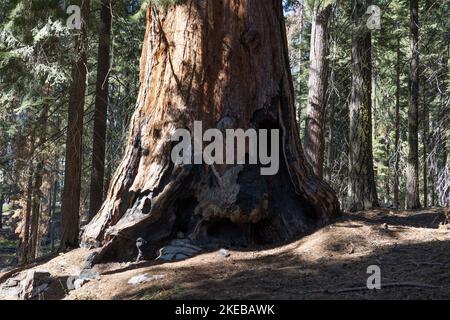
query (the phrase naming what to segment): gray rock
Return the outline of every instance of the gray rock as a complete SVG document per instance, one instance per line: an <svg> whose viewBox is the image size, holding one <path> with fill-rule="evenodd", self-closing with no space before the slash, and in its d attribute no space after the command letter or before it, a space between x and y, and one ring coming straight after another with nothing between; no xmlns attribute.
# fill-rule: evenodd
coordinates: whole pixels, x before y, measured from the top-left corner
<svg viewBox="0 0 450 320"><path fill-rule="evenodd" d="M48 283L44 283L39 286L35 288L33 288L31 297L35 297L40 294L44 292L48 289L49 285Z"/></svg>
<svg viewBox="0 0 450 320"><path fill-rule="evenodd" d="M87 269L83 270L82 270L78 278L88 280L96 280L100 279L100 274L91 270Z"/></svg>
<svg viewBox="0 0 450 320"><path fill-rule="evenodd" d="M132 285L136 285L148 282L155 281L159 280L165 277L164 275L157 275L149 276L146 274L141 274L143 275L138 275L133 277L129 279L128 284Z"/></svg>
<svg viewBox="0 0 450 320"><path fill-rule="evenodd" d="M84 278L79 278L74 281L74 287L75 289L79 289L85 284L89 282L89 280Z"/></svg>
<svg viewBox="0 0 450 320"><path fill-rule="evenodd" d="M0 286L0 297L5 299L18 300L26 300L31 299L44 292L48 289L49 285L52 280L51 275L48 271L44 270L29 270L15 275Z"/></svg>
<svg viewBox="0 0 450 320"><path fill-rule="evenodd" d="M187 256L192 256L199 252L196 250L186 246L167 246L160 249L160 254L183 254Z"/></svg>
<svg viewBox="0 0 450 320"><path fill-rule="evenodd" d="M141 275L135 276L129 279L128 284L133 285L135 285L143 283L148 281L148 276L145 274Z"/></svg>
<svg viewBox="0 0 450 320"><path fill-rule="evenodd" d="M170 262L175 260L175 254L163 254L159 253L161 254L154 260L159 261L165 261Z"/></svg>
<svg viewBox="0 0 450 320"><path fill-rule="evenodd" d="M226 258L229 257L231 256L229 255L231 255L229 251L225 249L220 249L219 251L219 255Z"/></svg>
<svg viewBox="0 0 450 320"><path fill-rule="evenodd" d="M190 257L184 254L176 254L175 256L175 260L178 261L184 260Z"/></svg>
<svg viewBox="0 0 450 320"><path fill-rule="evenodd" d="M94 251L95 252L90 253L87 258L84 264L84 265L83 269L92 269L94 264L94 262L98 255L98 252Z"/></svg>
<svg viewBox="0 0 450 320"><path fill-rule="evenodd" d="M190 257L194 256L202 251L201 247L194 246L189 239L176 239L172 241L171 240L170 244L164 247L159 250L159 254L156 260L161 261L177 261L184 260Z"/></svg>
<svg viewBox="0 0 450 320"><path fill-rule="evenodd" d="M48 287L49 283L51 280L51 275L48 271L44 270L28 270L25 279L21 283L21 294L20 298L25 300L30 299L45 291Z"/></svg>

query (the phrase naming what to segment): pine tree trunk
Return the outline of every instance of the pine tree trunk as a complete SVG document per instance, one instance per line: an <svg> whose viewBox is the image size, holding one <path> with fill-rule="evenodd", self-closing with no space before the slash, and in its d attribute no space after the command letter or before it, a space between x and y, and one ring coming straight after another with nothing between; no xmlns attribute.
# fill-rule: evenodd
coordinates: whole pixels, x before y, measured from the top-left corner
<svg viewBox="0 0 450 320"><path fill-rule="evenodd" d="M24 225L22 237L20 247L21 248L20 253L20 257L21 263L26 264L28 261L28 253L30 242L30 229L32 206L33 181L34 171L34 167L31 161L28 171L27 184L27 191L26 204L24 220ZM34 133L31 138L32 141L30 150L34 150Z"/></svg>
<svg viewBox="0 0 450 320"><path fill-rule="evenodd" d="M366 26L366 21L365 12L371 1L363 0L354 0L353 17L352 56L352 88L351 99L349 109L350 118L349 157L349 180L348 201L347 206L349 211L366 210L378 206L374 175L372 148L372 105L371 88L372 82L371 71L372 67L371 60L371 36L370 31Z"/></svg>
<svg viewBox="0 0 450 320"><path fill-rule="evenodd" d="M4 194L0 192L0 231L3 227L3 212L4 198Z"/></svg>
<svg viewBox="0 0 450 320"><path fill-rule="evenodd" d="M441 125L442 129L442 152L440 152L442 159L437 163L442 163L438 166L439 172L443 172L440 185L440 206L450 207L450 175L449 177L450 169L450 118L449 81L450 83L449 74L449 68L448 64L450 51L450 45L447 41L446 53L443 57L443 66L442 71L443 77L442 86L440 92L440 112L442 115ZM450 38L450 29L447 35L447 39Z"/></svg>
<svg viewBox="0 0 450 320"><path fill-rule="evenodd" d="M427 102L425 99L425 93L424 91L423 102L423 158L423 187L424 207L427 208L429 203L428 202L428 198L429 194L428 187L429 176L428 171L428 155L429 137L429 133L430 129L429 124L430 117L429 116L429 110Z"/></svg>
<svg viewBox="0 0 450 320"><path fill-rule="evenodd" d="M301 84L302 83L301 76L303 66L302 55L302 49L301 45L303 41L303 37L305 22L305 5L304 0L300 0L297 4L298 4L298 10L296 14L299 19L293 23L298 27L299 38L298 40L299 46L296 50L298 59L297 69L297 74L298 74L296 83L294 80L294 92L297 91L295 95L296 99L296 118L298 122L298 127L301 131L301 124L300 126L301 116L301 99L297 98L299 93L302 91Z"/></svg>
<svg viewBox="0 0 450 320"><path fill-rule="evenodd" d="M102 0L101 7L101 22L99 34L98 60L97 69L96 92L95 104L94 123L92 158L92 169L90 187L89 218L92 219L101 207L103 199L104 180L105 172L105 154L106 132L107 120L108 98L110 59L110 49L111 27L112 20L111 11L111 0Z"/></svg>
<svg viewBox="0 0 450 320"><path fill-rule="evenodd" d="M418 115L419 111L419 46L419 23L418 0L410 0L410 8L411 20L410 24L411 40L411 50L412 54L410 68L410 101L408 113L408 143L409 147L408 162L406 172L407 183L406 198L406 203L407 209L415 209L420 208L419 189L419 162L418 139L418 135L419 119Z"/></svg>
<svg viewBox="0 0 450 320"><path fill-rule="evenodd" d="M36 257L38 244L39 234L40 213L41 207L41 193L40 188L42 184L42 171L44 166L43 162L39 162L36 167L35 175L34 176L33 195L31 215L30 232L30 239L27 253L28 257L27 261L33 261Z"/></svg>
<svg viewBox="0 0 450 320"><path fill-rule="evenodd" d="M83 121L85 100L87 65L86 49L87 43L87 29L86 20L89 16L90 6L90 0L82 0L82 5L81 9L83 20L81 34L76 38L75 49L77 55L72 64L72 82L69 97L67 138L66 143L66 158L65 163L64 186L62 197L62 234L60 250L62 251L78 247L79 225L81 182L82 152Z"/></svg>
<svg viewBox="0 0 450 320"><path fill-rule="evenodd" d="M385 174L384 175L384 203L386 204L390 204L391 202L391 192L390 183L391 181L390 170L386 170ZM385 138L384 159L384 163L383 163L386 168L389 168L389 158L391 153L390 132L390 128L386 133Z"/></svg>
<svg viewBox="0 0 450 320"><path fill-rule="evenodd" d="M323 8L319 6L315 8L313 16L311 35L310 54L310 67L308 87L309 91L306 118L304 145L305 158L313 168L315 174L321 178L323 177L324 150L325 148L325 118L326 98L328 83L328 55L329 51L328 36L328 29L332 6L330 4Z"/></svg>
<svg viewBox="0 0 450 320"><path fill-rule="evenodd" d="M59 188L59 185L57 180L55 180L53 186L53 191L51 201L51 214L49 222L50 239L51 247L51 252L54 252L55 248L55 218L56 208L57 196Z"/></svg>
<svg viewBox="0 0 450 320"><path fill-rule="evenodd" d="M335 144L334 130L333 125L330 125L328 130L328 144L327 153L326 160L327 158L326 164L327 162L326 170L324 176L325 181L331 182L333 172L333 168L335 153L334 142ZM335 109L330 107L331 111Z"/></svg>
<svg viewBox="0 0 450 320"><path fill-rule="evenodd" d="M85 246L102 246L98 259L130 259L135 252L135 241L140 236L151 244L148 249L154 253L158 245L183 232L197 244L246 246L256 243L280 243L306 233L326 223L339 213L339 204L333 190L313 173L302 152L295 115L293 88L288 59L287 45L281 0L247 0L238 2L227 0L189 0L163 10L149 9L147 16L147 27L141 60L140 92L131 125L130 137L124 158L112 181L107 198L98 214L85 229L82 240ZM204 130L211 128L229 129L238 128L281 129L280 171L275 176L262 176L257 165L175 165L170 161L174 129L185 128L193 132L193 121L202 121Z"/></svg>
<svg viewBox="0 0 450 320"><path fill-rule="evenodd" d="M397 46L396 77L396 93L395 116L395 143L394 150L395 154L394 175L394 207L398 210L400 205L399 188L399 181L400 159L401 154L400 149L400 105L401 83L401 65L400 36L397 39Z"/></svg>
<svg viewBox="0 0 450 320"><path fill-rule="evenodd" d="M45 164L45 157L41 154L36 154L38 162L34 172L34 180L32 188L32 203L30 227L30 238L27 255L28 255L28 261L31 261L35 259L37 255L39 236L39 229L41 209L41 201L42 195L41 188L43 181L44 168ZM46 135L49 105L44 105L40 114L36 129L33 134L37 136L36 145L39 146L46 140ZM45 89L45 95L49 96L48 89Z"/></svg>

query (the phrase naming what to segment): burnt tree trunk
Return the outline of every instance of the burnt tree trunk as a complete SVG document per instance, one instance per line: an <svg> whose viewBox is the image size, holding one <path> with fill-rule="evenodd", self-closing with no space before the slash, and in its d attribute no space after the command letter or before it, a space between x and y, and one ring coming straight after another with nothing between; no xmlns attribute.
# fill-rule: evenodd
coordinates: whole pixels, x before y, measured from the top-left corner
<svg viewBox="0 0 450 320"><path fill-rule="evenodd" d="M86 20L89 14L90 8L90 0L82 0L82 6L81 10L83 19L80 34L76 39L75 46L76 57L72 63L72 80L69 97L68 116L68 125L66 143L65 172L64 175L64 186L62 196L62 232L60 250L65 250L78 247L80 198L81 186L82 152L83 120L84 116L85 94L86 89L87 61L86 51L87 41L87 25Z"/></svg>
<svg viewBox="0 0 450 320"><path fill-rule="evenodd" d="M365 14L367 8L371 3L371 1L365 0L354 0L352 17L353 23L352 46L352 87L351 98L349 108L350 123L349 150L349 169L348 210L353 211L372 209L378 205L373 166L372 143L372 99L371 90L372 82L371 43L371 35L369 30L366 25L367 20Z"/></svg>
<svg viewBox="0 0 450 320"><path fill-rule="evenodd" d="M419 187L419 155L418 142L419 120L419 11L418 0L410 0L410 11L411 19L410 23L411 41L411 49L410 78L410 100L408 114L408 140L409 150L407 167L406 172L407 185L406 188L406 205L407 209L415 209L420 208Z"/></svg>
<svg viewBox="0 0 450 320"><path fill-rule="evenodd" d="M340 212L338 201L333 190L313 173L303 154L296 122L293 88L289 65L283 12L281 0L246 0L242 1L220 0L189 0L160 11L156 7L149 8L147 15L147 27L141 59L140 91L131 125L129 142L122 162L112 180L108 195L100 211L86 228L82 239L85 246L102 247L97 260L130 258L135 252L135 239L142 237L151 244L148 250L154 252L157 246L182 232L197 244L246 246L261 243L280 243L309 232L325 224ZM230 129L237 128L280 129L280 170L275 176L261 176L258 165L181 165L172 163L170 156L173 145L171 139L176 129L183 128L193 131L194 121L202 121L204 130L209 128Z"/></svg>
<svg viewBox="0 0 450 320"><path fill-rule="evenodd" d="M96 88L94 120L92 159L92 169L90 187L89 218L91 220L100 209L103 201L104 190L105 160L105 148L107 120L108 98L110 59L110 49L111 27L112 20L111 11L111 0L103 0L101 4L101 22L99 36L98 58Z"/></svg>
<svg viewBox="0 0 450 320"><path fill-rule="evenodd" d="M305 157L313 169L315 174L321 178L323 177L324 150L325 148L325 116L326 98L328 82L328 30L330 17L332 9L332 5L330 4L324 7L320 6L315 8L313 17L311 34L309 79L308 86L309 91L306 115L306 119L304 143Z"/></svg>

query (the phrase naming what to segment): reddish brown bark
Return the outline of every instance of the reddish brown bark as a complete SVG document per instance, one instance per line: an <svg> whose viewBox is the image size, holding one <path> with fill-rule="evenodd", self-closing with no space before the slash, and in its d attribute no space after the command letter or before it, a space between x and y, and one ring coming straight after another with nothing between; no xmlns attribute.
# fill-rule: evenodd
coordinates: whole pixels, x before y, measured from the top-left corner
<svg viewBox="0 0 450 320"><path fill-rule="evenodd" d="M248 245L254 243L280 243L306 233L326 223L339 213L339 205L333 190L314 174L304 158L296 122L292 80L290 74L282 4L280 0L247 0L243 1L219 0L191 1L167 8L167 13L159 12L154 7L148 11L147 27L141 60L141 86L135 113L132 120L129 143L122 162L113 178L107 198L100 211L86 228L83 237L84 244L90 246L103 246L101 257L122 258L132 253L138 236L153 244L157 244L171 238L179 231L186 233L193 241L202 244ZM274 176L261 176L258 166L244 165L174 165L170 159L174 129L182 128L193 129L193 121L203 121L204 131L208 128L278 128L282 131L280 172Z"/></svg>
<svg viewBox="0 0 450 320"><path fill-rule="evenodd" d="M103 201L103 196L105 168L105 148L108 104L109 73L110 65L110 49L111 27L112 20L111 11L111 0L103 0L101 4L101 23L99 35L98 60L97 69L96 91L94 121L92 160L92 168L90 188L89 214L91 220L99 210Z"/></svg>
<svg viewBox="0 0 450 320"><path fill-rule="evenodd" d="M315 8L312 25L310 52L310 69L308 87L309 89L304 142L305 157L313 169L315 174L322 178L323 176L324 151L325 147L325 118L326 96L328 84L328 54L329 50L328 39L328 29L332 6L331 4L324 7Z"/></svg>
<svg viewBox="0 0 450 320"><path fill-rule="evenodd" d="M76 56L72 64L72 82L70 90L68 113L68 123L66 145L65 172L64 177L64 187L62 195L62 233L60 250L64 250L78 247L80 198L81 188L82 147L83 125L86 86L87 62L86 50L87 42L87 27L86 20L89 15L90 7L90 0L82 0L82 6L81 10L83 19L81 32L75 43Z"/></svg>

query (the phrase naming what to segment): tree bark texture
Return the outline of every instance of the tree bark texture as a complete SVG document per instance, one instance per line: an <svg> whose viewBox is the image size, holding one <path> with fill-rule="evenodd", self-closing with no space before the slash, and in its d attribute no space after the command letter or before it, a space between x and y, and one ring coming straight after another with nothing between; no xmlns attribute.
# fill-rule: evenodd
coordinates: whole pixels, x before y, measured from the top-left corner
<svg viewBox="0 0 450 320"><path fill-rule="evenodd" d="M98 59L97 70L96 91L94 121L93 141L92 158L92 168L90 188L89 216L91 220L100 209L103 201L103 192L105 169L105 154L106 132L107 121L108 99L109 76L110 66L110 50L111 28L112 19L111 4L111 0L102 0L101 7L101 22L99 36Z"/></svg>
<svg viewBox="0 0 450 320"><path fill-rule="evenodd" d="M325 116L326 98L328 83L328 55L329 51L328 38L329 30L328 32L329 22L332 9L331 4L324 7L318 6L314 12L312 24L310 51L310 62L308 87L309 91L308 98L308 103L306 113L306 119L304 143L305 157L313 169L315 174L322 178L323 172L325 141Z"/></svg>
<svg viewBox="0 0 450 320"><path fill-rule="evenodd" d="M395 135L394 150L395 154L394 175L394 183L393 187L394 197L394 207L398 210L400 206L399 178L400 164L400 154L401 156L400 147L400 106L401 84L401 54L400 37L397 37L396 56L397 56L396 67L396 93L395 116Z"/></svg>
<svg viewBox="0 0 450 320"><path fill-rule="evenodd" d="M363 0L354 0L353 9L352 62L352 85L351 98L349 108L350 123L349 150L349 178L348 201L347 206L349 211L367 210L378 206L377 194L375 184L373 164L372 145L372 100L371 93L372 79L371 74L372 70L371 55L371 35L369 30L366 25L367 20L365 16L366 9L371 3L371 1Z"/></svg>
<svg viewBox="0 0 450 320"><path fill-rule="evenodd" d="M408 160L406 172L407 185L406 186L406 205L407 209L415 209L420 208L419 181L419 155L418 142L419 120L419 15L418 0L410 0L410 13L411 19L410 23L411 43L411 49L410 78L410 100L408 112L408 143L409 147Z"/></svg>
<svg viewBox="0 0 450 320"><path fill-rule="evenodd" d="M197 244L245 246L262 243L280 243L306 233L326 223L339 214L339 204L333 190L314 174L304 157L296 121L293 88L289 65L283 12L281 0L189 0L171 6L165 11L150 6L147 15L147 27L141 59L140 91L131 125L130 139L123 160L111 182L107 198L99 212L87 227L83 235L83 244L87 246L102 247L98 259L121 259L131 257L135 252L135 242L140 236L150 243L148 250L153 251L162 243L183 232ZM204 130L209 128L228 129L281 129L280 170L276 176L261 176L257 165L174 165L170 159L174 130L184 128L193 131L194 121L202 121Z"/></svg>
<svg viewBox="0 0 450 320"><path fill-rule="evenodd" d="M72 64L72 82L69 95L68 118L68 123L66 143L66 154L65 163L64 186L62 196L62 233L60 250L74 249L78 247L79 227L79 221L81 182L83 124L86 86L87 64L86 48L87 44L87 27L86 20L89 16L90 6L90 0L82 0L81 10L83 19L80 34L76 39L75 46L75 50L76 56Z"/></svg>

